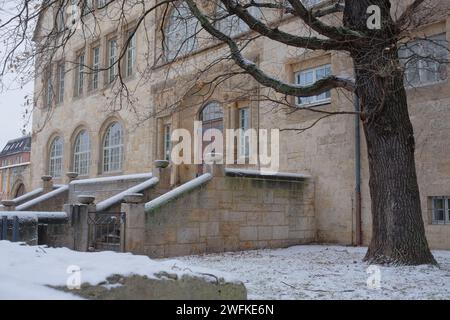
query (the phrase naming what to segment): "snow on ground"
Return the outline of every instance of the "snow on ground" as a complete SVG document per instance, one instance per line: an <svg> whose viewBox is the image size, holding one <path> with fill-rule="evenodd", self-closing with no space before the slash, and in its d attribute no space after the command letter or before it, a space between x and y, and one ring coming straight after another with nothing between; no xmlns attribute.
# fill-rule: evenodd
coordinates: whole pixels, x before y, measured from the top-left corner
<svg viewBox="0 0 450 320"><path fill-rule="evenodd" d="M243 281L248 291L249 299L450 299L450 251L433 251L434 255L440 265L440 268L425 265L413 267L379 267L381 289L369 289L367 285L368 279L376 279L377 269L369 269L370 273L367 273L368 265L362 262L366 248L360 248L336 246L306 245L291 247L286 249L264 250L182 257L178 259L188 264L228 272Z"/></svg>
<svg viewBox="0 0 450 320"><path fill-rule="evenodd" d="M131 274L144 275L155 279L154 273L167 272L180 276L187 274L201 276L210 281L216 281L209 275L212 274L230 281L236 280L224 273L184 265L182 262L174 260L156 261L144 256L134 255L127 253L117 253L109 251L92 253L72 251L66 248L48 248L44 246L29 246L7 241L0 241L0 299L77 299L77 296L48 287L49 286L65 286L68 279L75 279L80 274L81 283L89 283L95 285L105 281L109 276L117 274L126 276ZM73 273L74 270L80 270L80 273Z"/></svg>

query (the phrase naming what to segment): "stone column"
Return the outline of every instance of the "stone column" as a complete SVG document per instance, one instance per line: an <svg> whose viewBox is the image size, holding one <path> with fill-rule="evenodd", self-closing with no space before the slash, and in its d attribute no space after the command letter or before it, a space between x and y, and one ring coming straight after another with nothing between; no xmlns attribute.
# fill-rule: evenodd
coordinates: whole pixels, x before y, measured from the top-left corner
<svg viewBox="0 0 450 320"><path fill-rule="evenodd" d="M71 208L71 224L73 228L74 234L74 250L81 251L89 251L90 247L89 239L90 240L89 234L91 231L88 221L89 217L89 213L95 212L95 197L87 196L79 196L78 199L79 204L69 205Z"/></svg>
<svg viewBox="0 0 450 320"><path fill-rule="evenodd" d="M50 192L53 190L53 183L52 176L48 175L45 175L41 177L41 178L43 182L42 186L43 188L43 194Z"/></svg>
<svg viewBox="0 0 450 320"><path fill-rule="evenodd" d="M169 165L169 161L165 160L155 160L154 162L153 177L158 177L159 179L158 187L161 189L166 190L164 189L169 189L171 184L171 168Z"/></svg>
<svg viewBox="0 0 450 320"><path fill-rule="evenodd" d="M205 164L206 172L211 174L214 177L223 177L224 175L224 169L225 167L223 163L223 155L218 153L214 154L208 153L205 157Z"/></svg>
<svg viewBox="0 0 450 320"><path fill-rule="evenodd" d="M124 241L123 247L123 251L127 252L131 252L135 254L145 254L145 249L144 245L145 241L145 211L143 202L144 198L142 194L131 194L124 197L124 202L121 206L121 212L125 213L126 223L125 221L124 236L122 238Z"/></svg>

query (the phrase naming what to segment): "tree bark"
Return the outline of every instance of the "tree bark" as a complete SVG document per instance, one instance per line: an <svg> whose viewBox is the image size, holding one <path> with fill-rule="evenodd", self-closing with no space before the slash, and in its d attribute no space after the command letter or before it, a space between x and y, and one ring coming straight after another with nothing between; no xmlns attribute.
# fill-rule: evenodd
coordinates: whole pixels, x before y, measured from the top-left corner
<svg viewBox="0 0 450 320"><path fill-rule="evenodd" d="M429 249L425 233L414 157L415 145L413 129L409 116L406 92L404 86L403 75L398 58L397 43L397 31L390 15L390 0L347 0L344 16L344 24L360 30L368 31L366 23L367 15L365 11L369 4L377 4L382 10L382 29L368 32L368 37L363 42L356 44L351 53L354 62L356 91L361 103L363 125L367 147L370 177L369 183L371 199L372 223L372 240L364 260L370 263L411 265L426 264L435 264L436 262Z"/></svg>

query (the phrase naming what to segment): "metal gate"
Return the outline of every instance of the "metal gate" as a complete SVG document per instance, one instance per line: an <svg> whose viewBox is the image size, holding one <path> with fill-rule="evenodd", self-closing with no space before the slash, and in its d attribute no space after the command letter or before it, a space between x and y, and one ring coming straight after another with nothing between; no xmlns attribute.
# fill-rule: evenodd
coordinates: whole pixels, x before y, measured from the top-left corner
<svg viewBox="0 0 450 320"><path fill-rule="evenodd" d="M88 242L90 251L113 251L120 252L124 251L125 212L94 212L88 214L88 234L89 238Z"/></svg>

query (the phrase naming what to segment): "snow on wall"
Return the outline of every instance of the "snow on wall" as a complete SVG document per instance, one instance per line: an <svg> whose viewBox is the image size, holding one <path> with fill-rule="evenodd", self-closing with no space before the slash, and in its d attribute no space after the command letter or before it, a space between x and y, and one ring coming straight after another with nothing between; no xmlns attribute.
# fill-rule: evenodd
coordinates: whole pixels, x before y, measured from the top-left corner
<svg viewBox="0 0 450 320"><path fill-rule="evenodd" d="M67 185L63 185L58 188L52 191L42 195L29 201L22 204L16 207L17 212L18 211L23 211L44 201L48 200L61 194L68 191L69 190L69 186Z"/></svg>
<svg viewBox="0 0 450 320"><path fill-rule="evenodd" d="M0 212L0 218L6 216L9 220L12 219L16 216L18 217L20 223L21 222L25 222L45 220L60 219L67 219L67 216L68 217L66 212L52 212L30 211L3 211L5 212Z"/></svg>
<svg viewBox="0 0 450 320"><path fill-rule="evenodd" d="M159 179L156 177L154 177L128 189L100 202L96 205L96 211L99 212L107 210L109 208L114 205L122 202L124 198L127 194L135 193L139 193L145 190L154 187L157 183L158 185Z"/></svg>
<svg viewBox="0 0 450 320"><path fill-rule="evenodd" d="M148 212L154 210L159 207L172 200L188 192L201 186L206 183L212 179L212 174L206 173L190 181L185 183L178 187L160 196L145 204L145 211Z"/></svg>
<svg viewBox="0 0 450 320"><path fill-rule="evenodd" d="M246 169L232 168L225 168L225 174L227 175L240 176L256 176L267 177L291 179L306 179L311 178L311 176L306 174L302 174L282 172L278 172L259 170Z"/></svg>

